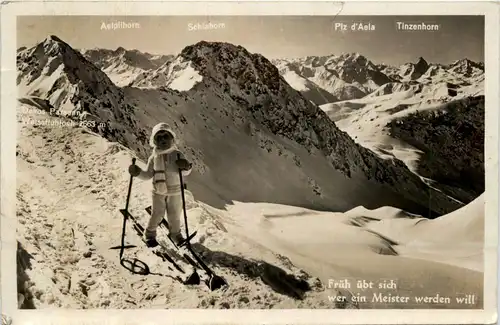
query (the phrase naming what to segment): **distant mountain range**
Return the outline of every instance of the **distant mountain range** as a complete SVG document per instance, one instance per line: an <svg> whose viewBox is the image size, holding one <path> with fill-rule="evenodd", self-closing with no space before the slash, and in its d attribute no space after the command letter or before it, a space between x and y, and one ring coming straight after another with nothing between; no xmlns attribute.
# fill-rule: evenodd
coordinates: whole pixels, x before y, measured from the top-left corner
<svg viewBox="0 0 500 325"><path fill-rule="evenodd" d="M312 56L304 58L286 60L282 59L273 61L289 84L310 100L319 105L337 101L357 99L373 94L385 94L393 92L389 87L399 89L412 86L433 84L437 82L446 82L459 86L467 86L484 80L484 65L465 59L455 61L449 65L430 64L421 56L416 63L407 63L399 67L395 67L382 64L375 64L359 53L350 53L337 56ZM324 91L328 92L327 96L317 96Z"/></svg>
<svg viewBox="0 0 500 325"><path fill-rule="evenodd" d="M133 81L140 73L158 68L159 67L173 58L173 55L153 55L148 53L144 53L137 50L127 50L122 47L120 47L115 50L101 49L95 49L79 50L85 57L109 76L117 86L123 86Z"/></svg>
<svg viewBox="0 0 500 325"><path fill-rule="evenodd" d="M199 199L216 207L232 200L268 201L333 210L345 210L361 205L373 207L383 204L434 215L452 211L462 204L440 192L431 189L399 160L387 161L355 142L348 134L340 130L326 113L289 85L274 64L259 54L252 54L242 47L227 43L202 41L186 47L174 58L163 57L155 64L143 60L147 55L138 54L132 57L141 59L132 64L125 59L127 50L85 52L95 63L56 36L51 36L32 48L21 50L18 54L18 84L23 97L35 97L45 101L53 114L72 116L98 121L94 131L137 152L145 160L150 149L147 141L151 127L159 121L168 121L178 133L190 159L195 161L197 172L192 178L191 188L196 191ZM128 86L119 87L97 66L115 60L143 70ZM375 87L375 83L388 78L359 55L355 62L363 63L369 77L363 87ZM339 74L351 81L358 77L357 68ZM433 207L429 211L429 199Z"/></svg>
<svg viewBox="0 0 500 325"><path fill-rule="evenodd" d="M448 83L450 88L470 86L484 81L484 62L475 62L466 58L452 62L448 65L429 63L420 56L415 63L406 63L400 66L392 66L384 64L375 64L364 56L358 53L348 53L343 55L311 56L300 58L271 60L290 86L300 92L308 99L317 105L321 105L334 102L362 98L368 95L377 96L438 83ZM120 47L115 50L105 49L83 49L79 50L87 59L108 75L111 80L118 86L123 86L131 84L144 85L147 79L156 84L167 82L160 77L169 67L169 62L174 61L175 55L151 54L135 50L128 50ZM157 76L155 81L149 76L150 72Z"/></svg>

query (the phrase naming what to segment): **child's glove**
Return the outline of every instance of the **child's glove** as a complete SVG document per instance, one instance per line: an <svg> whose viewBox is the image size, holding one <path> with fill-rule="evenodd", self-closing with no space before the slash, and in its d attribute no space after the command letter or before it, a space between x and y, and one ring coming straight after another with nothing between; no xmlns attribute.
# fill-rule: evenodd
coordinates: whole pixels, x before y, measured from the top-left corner
<svg viewBox="0 0 500 325"><path fill-rule="evenodd" d="M182 170L189 170L191 168L192 164L188 161L185 159L178 159L176 162L178 168Z"/></svg>
<svg viewBox="0 0 500 325"><path fill-rule="evenodd" d="M133 177L137 177L141 172L141 168L139 166L135 165L130 165L128 170L131 176L132 175Z"/></svg>

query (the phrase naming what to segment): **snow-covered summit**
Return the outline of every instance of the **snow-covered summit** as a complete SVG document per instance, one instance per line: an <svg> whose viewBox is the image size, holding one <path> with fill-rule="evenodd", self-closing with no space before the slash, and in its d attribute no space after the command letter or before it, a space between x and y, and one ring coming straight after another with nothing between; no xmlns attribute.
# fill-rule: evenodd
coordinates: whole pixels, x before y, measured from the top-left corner
<svg viewBox="0 0 500 325"><path fill-rule="evenodd" d="M484 74L484 64L482 63L475 62L466 58L458 60L457 60L452 63L448 69L449 71L466 76L467 77L476 77Z"/></svg>
<svg viewBox="0 0 500 325"><path fill-rule="evenodd" d="M80 53L56 36L51 35L34 47L20 51L17 56L18 77L17 83L24 93L40 97L47 100L54 108L55 113L70 115L86 113L96 115L97 111L118 105L123 97L120 92L106 74L90 62Z"/></svg>
<svg viewBox="0 0 500 325"><path fill-rule="evenodd" d="M124 91L116 86L107 75L68 44L55 36L50 36L31 48L18 52L17 59L18 74L17 81L20 97L30 97L37 101L43 101L52 114L60 116L66 116L74 120L77 124L86 126L96 132L103 129L112 129L116 131L114 141L124 141L129 136L125 130L130 129L132 121L124 116L134 110L132 106L124 101Z"/></svg>

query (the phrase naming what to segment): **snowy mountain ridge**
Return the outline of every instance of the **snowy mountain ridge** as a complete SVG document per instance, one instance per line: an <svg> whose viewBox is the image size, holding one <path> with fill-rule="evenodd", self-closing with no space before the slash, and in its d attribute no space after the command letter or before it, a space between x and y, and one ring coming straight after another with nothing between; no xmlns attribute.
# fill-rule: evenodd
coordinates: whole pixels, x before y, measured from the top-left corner
<svg viewBox="0 0 500 325"><path fill-rule="evenodd" d="M88 61L78 52L57 37L52 35L34 47L18 52L17 59L18 72L17 83L21 93L37 97L42 97L49 102L53 113L64 115L75 115L100 111L99 118L106 120L106 116L101 113L108 108L118 107L122 105L123 95L122 90L116 87L105 73Z"/></svg>
<svg viewBox="0 0 500 325"><path fill-rule="evenodd" d="M484 80L484 64L474 62L466 58L455 61L448 65L429 63L422 57L418 58L416 63L406 63L398 67L382 64L375 64L364 56L358 53L347 53L342 55L310 56L302 58L280 59L273 60L274 64L279 68L280 72L291 85L297 84L297 80L301 80L303 85L306 81L314 83L307 88L318 88L326 91L336 98L329 103L340 101L359 99L369 95L390 83L409 82L416 84L431 84L437 82L451 82L465 86ZM295 88L318 105L326 104L324 99L309 96L307 92L299 86Z"/></svg>
<svg viewBox="0 0 500 325"><path fill-rule="evenodd" d="M153 70L157 68L172 59L173 55L156 55L148 53L143 53L137 50L127 50L122 47L119 47L115 50L103 49L99 48L91 49L83 49L79 51L90 61L108 75L118 87L127 85L135 79L140 74L146 71Z"/></svg>
<svg viewBox="0 0 500 325"><path fill-rule="evenodd" d="M334 55L318 57L311 56L303 58L288 60L273 60L273 63L279 68L281 75L287 75L291 71L295 72L298 76L312 82L318 87L326 91L335 97L336 101L363 97L383 84L393 81L388 77L379 71L378 67L364 56L358 53L346 53L338 56Z"/></svg>

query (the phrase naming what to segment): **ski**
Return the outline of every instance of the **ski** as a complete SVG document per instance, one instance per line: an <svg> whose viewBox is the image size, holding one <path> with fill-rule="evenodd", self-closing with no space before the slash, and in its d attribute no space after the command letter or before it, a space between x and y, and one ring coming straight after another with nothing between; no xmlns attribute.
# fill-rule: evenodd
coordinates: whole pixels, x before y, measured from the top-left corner
<svg viewBox="0 0 500 325"><path fill-rule="evenodd" d="M192 234L186 239L184 241L181 245L177 245L168 234L167 236L167 237L175 248L177 250L181 253L182 253L182 257L190 264L194 267L199 269L203 268L195 262L191 257L184 252L182 252L181 248L191 239L195 236L197 232L196 231ZM168 222L164 219L161 220L160 226L168 233ZM151 206L145 208L146 212L151 216Z"/></svg>
<svg viewBox="0 0 500 325"><path fill-rule="evenodd" d="M162 261L167 261L171 263L178 272L184 275L186 273L183 269L170 255L163 251L161 251L161 248L166 249L164 246L159 243L160 248L154 247L148 247L144 238L144 227L139 223L137 219L124 209L119 210L124 216L126 218L132 221L132 225L137 234L143 242L148 248L151 248L153 253L162 259ZM179 275L177 275L176 279L184 284L189 285L196 285L200 284L200 277L195 268L191 274L185 280ZM144 266L142 266L145 270L147 268L143 262L139 262ZM134 261L134 265L135 263L138 261Z"/></svg>
<svg viewBox="0 0 500 325"><path fill-rule="evenodd" d="M203 261L193 249L191 246L190 241L194 236L197 232L196 231L192 234L182 243L182 247L175 244L173 240L168 236L167 236L175 247L181 252L184 258L194 267L202 270L206 273L208 277L205 281L206 285L212 290L218 289L224 286L228 286L227 282L221 277L215 274ZM164 218L159 226L164 227L164 230L168 231L168 224ZM151 207L147 207L145 210L151 215ZM190 254L189 256L185 251L189 252ZM193 258L190 257L193 256Z"/></svg>

